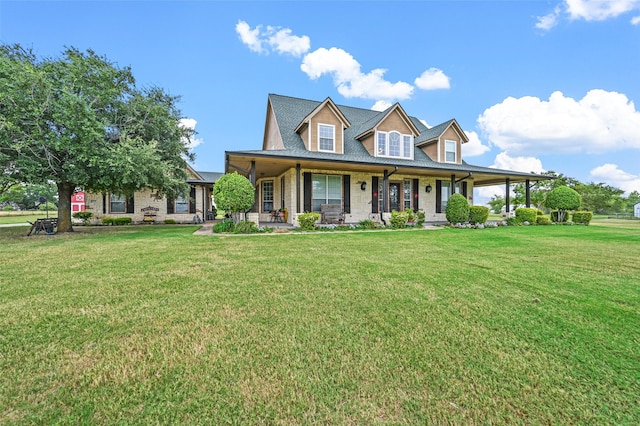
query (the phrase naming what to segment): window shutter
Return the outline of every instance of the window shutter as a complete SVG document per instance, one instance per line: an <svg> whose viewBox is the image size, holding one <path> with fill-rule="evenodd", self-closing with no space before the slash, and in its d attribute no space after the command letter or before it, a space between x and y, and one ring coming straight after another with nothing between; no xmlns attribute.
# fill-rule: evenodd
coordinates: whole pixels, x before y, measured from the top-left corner
<svg viewBox="0 0 640 426"><path fill-rule="evenodd" d="M378 213L379 211L379 178L375 175L372 179L371 192L372 190L372 213Z"/></svg>
<svg viewBox="0 0 640 426"><path fill-rule="evenodd" d="M436 213L442 213L442 207L442 181L440 180L436 180Z"/></svg>
<svg viewBox="0 0 640 426"><path fill-rule="evenodd" d="M412 193L413 199L413 210L415 211L419 209L419 179L413 179L413 189Z"/></svg>
<svg viewBox="0 0 640 426"><path fill-rule="evenodd" d="M103 194L103 204L102 213L105 214L107 213L107 199L106 194Z"/></svg>
<svg viewBox="0 0 640 426"><path fill-rule="evenodd" d="M344 204L343 209L344 213L351 213L350 204L350 175L343 175L343 202Z"/></svg>
<svg viewBox="0 0 640 426"><path fill-rule="evenodd" d="M131 196L127 198L126 205L126 213L132 214L135 210L134 203L134 197L132 194Z"/></svg>
<svg viewBox="0 0 640 426"><path fill-rule="evenodd" d="M304 212L312 212L312 174L309 172L304 172L303 175L304 182L303 195L304 204L303 208Z"/></svg>
<svg viewBox="0 0 640 426"><path fill-rule="evenodd" d="M462 194L466 199L467 197L467 186L468 182L464 181L462 183Z"/></svg>
<svg viewBox="0 0 640 426"><path fill-rule="evenodd" d="M169 197L167 197L167 204L166 208L167 210L167 214L174 214L174 199Z"/></svg>
<svg viewBox="0 0 640 426"><path fill-rule="evenodd" d="M195 186L191 186L190 190L189 201L189 213L194 214L192 213L196 213L196 190Z"/></svg>

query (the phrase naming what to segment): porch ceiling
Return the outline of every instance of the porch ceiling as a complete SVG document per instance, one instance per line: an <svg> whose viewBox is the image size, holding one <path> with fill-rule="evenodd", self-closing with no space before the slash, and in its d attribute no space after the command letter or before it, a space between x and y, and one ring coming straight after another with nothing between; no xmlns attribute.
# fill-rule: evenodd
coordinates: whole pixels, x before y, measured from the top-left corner
<svg viewBox="0 0 640 426"><path fill-rule="evenodd" d="M366 163L345 161L341 162L318 159L311 159L283 157L251 153L227 153L225 172L236 172L248 176L253 161L255 164L255 178L277 177L298 164L304 169L317 169L340 172L359 172L382 176L385 170L390 173L394 171L397 166L391 165ZM454 175L456 180L466 178L473 181L475 187L505 184L507 177L511 183L519 183L527 180L534 181L551 179L551 177L515 172L511 173L501 170L495 172L473 166L464 171L458 170L403 166L398 166L397 174L408 174L416 176L434 177L449 180Z"/></svg>

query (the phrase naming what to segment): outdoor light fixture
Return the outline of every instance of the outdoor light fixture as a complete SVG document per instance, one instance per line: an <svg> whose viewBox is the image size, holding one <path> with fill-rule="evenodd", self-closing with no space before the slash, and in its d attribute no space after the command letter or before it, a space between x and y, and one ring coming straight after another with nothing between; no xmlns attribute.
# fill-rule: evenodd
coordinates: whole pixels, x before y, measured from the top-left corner
<svg viewBox="0 0 640 426"><path fill-rule="evenodd" d="M428 193L430 193L432 189L432 187L429 183L425 188L425 191Z"/></svg>
<svg viewBox="0 0 640 426"><path fill-rule="evenodd" d="M366 181L362 181L360 185L361 190L364 191L366 190Z"/></svg>

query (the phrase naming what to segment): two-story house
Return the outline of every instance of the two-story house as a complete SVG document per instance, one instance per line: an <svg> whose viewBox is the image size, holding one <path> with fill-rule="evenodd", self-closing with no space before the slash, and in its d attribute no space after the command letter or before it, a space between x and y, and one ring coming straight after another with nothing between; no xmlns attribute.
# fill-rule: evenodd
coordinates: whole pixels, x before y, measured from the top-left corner
<svg viewBox="0 0 640 426"><path fill-rule="evenodd" d="M225 173L237 171L249 178L256 188L256 200L254 212L259 214L259 221L268 221L272 211L287 208L288 221L295 224L298 214L311 211L319 212L322 205L340 205L346 223L356 223L364 219L386 220L392 210L421 209L425 211L427 221L445 221L445 208L448 198L454 193L462 193L473 205L473 187L527 182L548 179L548 176L471 165L462 160L462 145L469 140L455 119L429 128L416 118L409 116L398 102L382 112L359 108L337 105L328 97L323 102L270 94L267 103L265 128L262 150L225 151Z"/></svg>

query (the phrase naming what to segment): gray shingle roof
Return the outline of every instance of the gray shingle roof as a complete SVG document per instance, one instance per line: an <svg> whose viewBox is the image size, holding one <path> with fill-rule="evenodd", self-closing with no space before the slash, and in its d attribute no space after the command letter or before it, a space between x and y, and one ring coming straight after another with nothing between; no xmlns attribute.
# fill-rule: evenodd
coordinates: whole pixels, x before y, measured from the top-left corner
<svg viewBox="0 0 640 426"><path fill-rule="evenodd" d="M336 105L352 125L344 131L344 153L340 154L321 152L315 152L307 150L300 136L295 130L305 117L322 102L273 94L269 94L269 98L282 139L284 149L274 150L235 151L235 153L267 157L293 158L353 163L376 164L392 166L439 170L446 170L463 172L502 173L514 176L537 176L531 174L471 165L465 162L461 164L441 163L434 161L426 155L422 149L414 147L414 160L387 157L381 158L370 155L361 142L354 138L372 128L387 114L389 110L382 112L340 105ZM427 141L440 136L451 124L453 119L428 129L418 118L409 116L410 120L421 133L416 139L415 143Z"/></svg>

